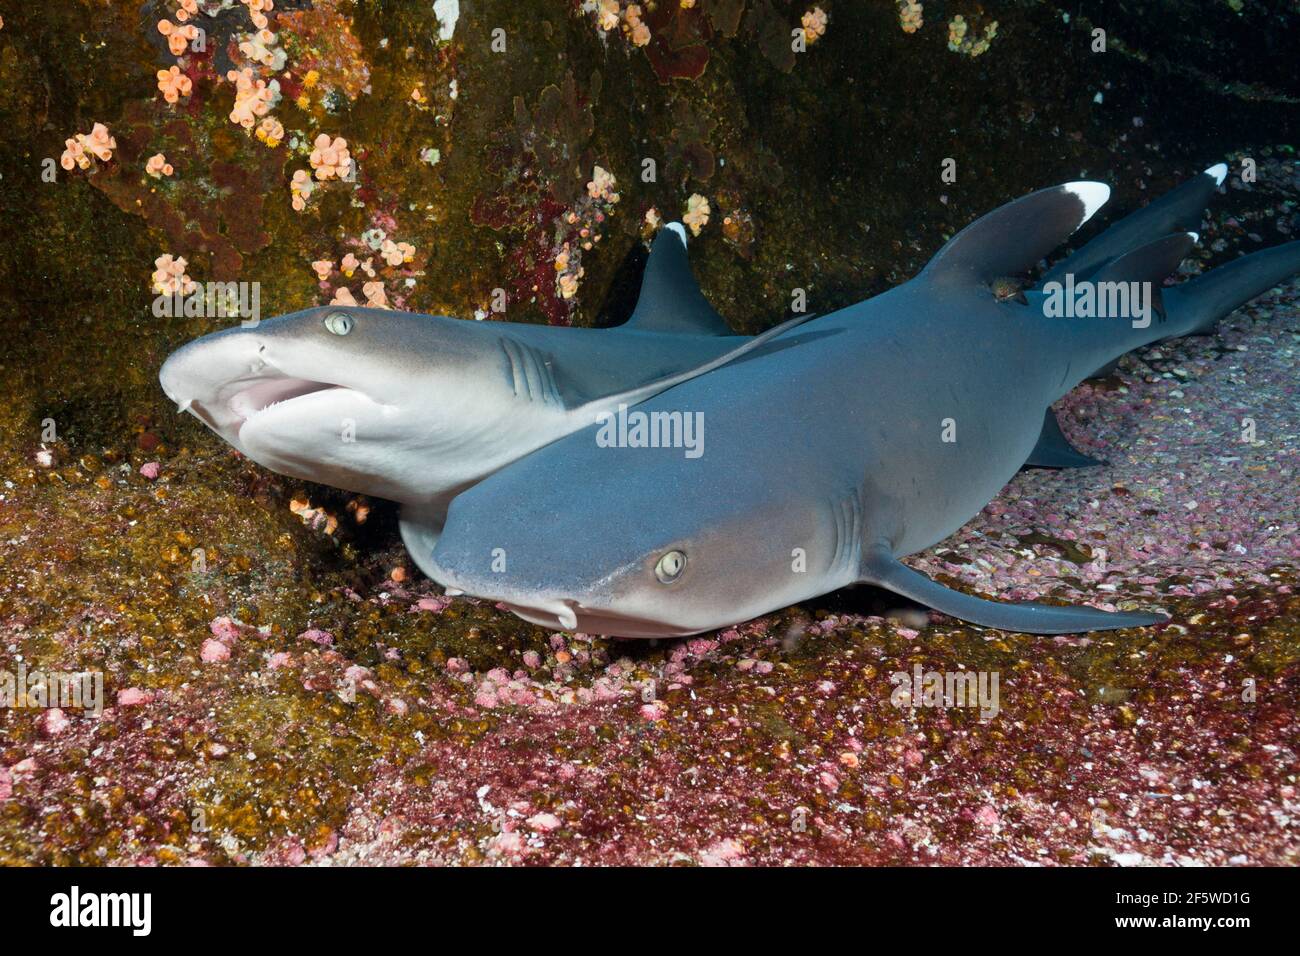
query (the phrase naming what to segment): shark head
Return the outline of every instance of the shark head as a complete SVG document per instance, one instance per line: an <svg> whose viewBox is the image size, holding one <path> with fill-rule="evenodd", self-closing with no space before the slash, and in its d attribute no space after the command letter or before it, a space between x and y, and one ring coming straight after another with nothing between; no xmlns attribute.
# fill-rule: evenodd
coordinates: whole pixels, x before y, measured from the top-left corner
<svg viewBox="0 0 1300 956"><path fill-rule="evenodd" d="M183 409L193 413L236 449L272 471L401 502L425 501L482 475L477 472L494 464L491 446L475 459L453 453L460 441L493 425L493 416L509 419L507 404L485 400L482 382L503 379L501 349L484 348L479 336L465 336L459 328L477 323L384 310L330 306L284 315L247 328L236 328L207 335L180 348L167 359L158 376L165 393ZM504 427L501 440L508 441L510 428Z"/></svg>
<svg viewBox="0 0 1300 956"><path fill-rule="evenodd" d="M786 494L718 461L706 476L709 456L692 462L677 449L598 449L587 431L572 435L492 476L454 499L430 564L432 577L453 589L504 603L522 618L549 628L626 637L674 637L707 631L766 612L773 597L785 604L813 596L834 564L836 515L812 496Z"/></svg>

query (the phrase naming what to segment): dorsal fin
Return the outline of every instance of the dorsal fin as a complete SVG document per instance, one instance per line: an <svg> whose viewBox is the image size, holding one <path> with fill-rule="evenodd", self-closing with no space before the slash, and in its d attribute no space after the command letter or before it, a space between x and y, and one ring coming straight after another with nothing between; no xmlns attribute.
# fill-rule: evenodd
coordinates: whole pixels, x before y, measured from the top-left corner
<svg viewBox="0 0 1300 956"><path fill-rule="evenodd" d="M1043 281L1060 280L1068 273L1079 279L1087 277L1106 262L1168 234L1198 229L1211 198L1227 177L1227 165L1220 163L1209 168L1112 225L1079 249L1051 268L1043 277Z"/></svg>
<svg viewBox="0 0 1300 956"><path fill-rule="evenodd" d="M1158 239L1116 257L1099 268L1090 279L1095 282L1110 281L1146 281L1158 284L1174 273L1198 240L1198 234L1190 232L1178 232Z"/></svg>
<svg viewBox="0 0 1300 956"><path fill-rule="evenodd" d="M1174 273L1198 240L1197 233L1179 232L1159 239L1111 260L1097 270L1088 281L1097 284L1107 282L1140 282L1149 283L1151 288L1151 305L1163 319L1165 312L1162 294L1163 280Z"/></svg>
<svg viewBox="0 0 1300 956"><path fill-rule="evenodd" d="M735 334L702 294L691 270L686 248L686 230L680 222L665 225L654 241L647 263L637 303L632 315L623 328L645 332L723 336Z"/></svg>
<svg viewBox="0 0 1300 956"><path fill-rule="evenodd" d="M804 314L789 320L759 335L747 339L739 346L700 365L625 391L597 398L575 409L574 414L597 421L602 414L615 412L619 405L635 405L675 386L711 371L753 352L791 329L804 323L815 317L811 314Z"/></svg>
<svg viewBox="0 0 1300 956"><path fill-rule="evenodd" d="M1109 198L1109 187L1099 182L1079 181L1041 190L1004 205L980 218L953 237L933 258L920 275L927 280L935 281L982 284L997 278L1026 272L1084 223Z"/></svg>

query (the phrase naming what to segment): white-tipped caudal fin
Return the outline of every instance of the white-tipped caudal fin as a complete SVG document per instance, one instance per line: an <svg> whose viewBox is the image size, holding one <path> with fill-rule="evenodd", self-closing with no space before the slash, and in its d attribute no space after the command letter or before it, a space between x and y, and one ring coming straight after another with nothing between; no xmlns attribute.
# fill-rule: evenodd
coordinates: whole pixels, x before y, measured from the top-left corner
<svg viewBox="0 0 1300 956"><path fill-rule="evenodd" d="M1218 164L1207 169L1107 228L1084 246L1055 265L1043 277L1043 282L1064 280L1066 274L1072 274L1076 280L1087 278L1106 263L1167 235L1197 230L1210 200L1227 175L1226 164Z"/></svg>
<svg viewBox="0 0 1300 956"><path fill-rule="evenodd" d="M980 218L953 237L933 258L921 275L921 279L937 282L986 283L998 278L1027 272L1092 216L1109 198L1110 188L1101 182L1079 181L1041 190L1007 204Z"/></svg>

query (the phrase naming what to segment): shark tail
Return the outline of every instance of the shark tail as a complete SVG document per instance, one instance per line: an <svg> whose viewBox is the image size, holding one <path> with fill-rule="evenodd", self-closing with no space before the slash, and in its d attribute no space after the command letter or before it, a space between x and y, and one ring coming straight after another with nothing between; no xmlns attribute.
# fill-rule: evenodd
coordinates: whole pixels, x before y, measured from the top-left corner
<svg viewBox="0 0 1300 956"><path fill-rule="evenodd" d="M1169 234L1198 230L1205 208L1227 176L1227 165L1219 163L1164 194L1147 205L1112 225L1085 245L1055 265L1042 277L1042 281L1063 281L1067 274L1073 274L1076 280L1089 279L1109 262Z"/></svg>
<svg viewBox="0 0 1300 956"><path fill-rule="evenodd" d="M1239 307L1300 271L1300 241L1295 241L1244 256L1179 285L1164 291L1164 300L1172 321L1180 331L1174 334L1211 334L1218 322Z"/></svg>

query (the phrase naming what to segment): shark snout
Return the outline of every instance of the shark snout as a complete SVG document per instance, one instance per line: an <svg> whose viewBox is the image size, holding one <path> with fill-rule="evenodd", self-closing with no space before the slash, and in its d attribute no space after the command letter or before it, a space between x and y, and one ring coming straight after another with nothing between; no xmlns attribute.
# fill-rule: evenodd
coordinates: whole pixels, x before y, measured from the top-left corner
<svg viewBox="0 0 1300 956"><path fill-rule="evenodd" d="M503 603L525 620L547 627L572 630L577 627L579 613L586 610L580 600L571 597L513 588L501 580L501 576L488 572L482 575L467 574L439 563L435 555L426 559L426 573L445 587L449 595L466 594L483 599Z"/></svg>
<svg viewBox="0 0 1300 956"><path fill-rule="evenodd" d="M180 348L166 359L159 372L160 383L165 393L180 406L187 406L197 401L211 403L224 386L253 376L266 369L265 344L255 333L233 330L198 339Z"/></svg>

